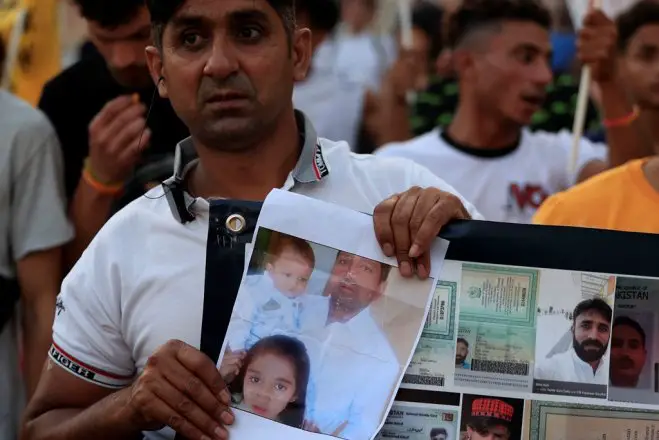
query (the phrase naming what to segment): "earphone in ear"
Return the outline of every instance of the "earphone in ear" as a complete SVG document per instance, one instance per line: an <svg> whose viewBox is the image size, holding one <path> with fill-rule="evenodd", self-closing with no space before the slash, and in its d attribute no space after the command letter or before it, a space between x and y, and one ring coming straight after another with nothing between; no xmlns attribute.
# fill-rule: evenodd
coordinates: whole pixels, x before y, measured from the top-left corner
<svg viewBox="0 0 659 440"><path fill-rule="evenodd" d="M165 78L162 76L160 76L158 80L158 84L160 84L160 83L165 81Z"/></svg>

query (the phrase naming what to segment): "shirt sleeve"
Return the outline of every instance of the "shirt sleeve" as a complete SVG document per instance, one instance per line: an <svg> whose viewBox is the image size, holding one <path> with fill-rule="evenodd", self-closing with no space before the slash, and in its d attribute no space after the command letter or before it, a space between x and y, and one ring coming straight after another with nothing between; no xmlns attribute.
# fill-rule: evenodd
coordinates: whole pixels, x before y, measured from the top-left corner
<svg viewBox="0 0 659 440"><path fill-rule="evenodd" d="M49 249L63 245L73 238L73 229L66 216L63 176L63 169L60 146L53 128L43 116L40 114L17 134L13 144L12 173L10 241L14 260L20 260L30 253Z"/></svg>
<svg viewBox="0 0 659 440"><path fill-rule="evenodd" d="M565 180L568 187L574 186L577 182L577 178L586 165L594 161L599 161L608 162L608 148L606 144L596 143L582 136L579 146L579 150L577 158L577 165L573 174L568 174L568 165L572 154L573 134L567 130L563 130L556 135L558 147L562 150L562 154L564 158L563 164L563 168L565 175Z"/></svg>
<svg viewBox="0 0 659 440"><path fill-rule="evenodd" d="M434 187L457 196L462 202L464 206L471 216L473 220L484 220L484 217L479 212L476 207L463 197L456 189L424 167L421 166L414 163L415 171L414 183L410 186L416 185L422 187Z"/></svg>
<svg viewBox="0 0 659 440"><path fill-rule="evenodd" d="M398 373L398 369L392 364L385 364L381 365L373 365L371 372L371 386L365 387L355 395L355 399L351 402L348 422L342 430L336 434L341 438L352 439L369 438L373 433L373 429L381 423L383 415L383 410L382 406L376 403L388 402L391 398L391 387L386 384L393 384Z"/></svg>
<svg viewBox="0 0 659 440"><path fill-rule="evenodd" d="M129 385L133 380L135 369L132 353L123 336L122 317L122 292L130 288L127 282L131 275L123 273L132 262L130 258L120 253L120 248L126 245L117 241L116 220L123 213L119 213L101 230L64 280L57 301L56 314L53 329L53 342L49 354L52 360L67 371L82 379L102 387L116 389Z"/></svg>

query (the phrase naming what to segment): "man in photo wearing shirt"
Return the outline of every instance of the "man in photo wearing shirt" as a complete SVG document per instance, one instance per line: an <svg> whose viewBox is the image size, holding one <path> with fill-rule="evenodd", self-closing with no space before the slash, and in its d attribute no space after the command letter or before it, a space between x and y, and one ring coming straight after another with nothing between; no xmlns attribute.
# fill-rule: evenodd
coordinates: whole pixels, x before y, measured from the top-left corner
<svg viewBox="0 0 659 440"><path fill-rule="evenodd" d="M401 277L430 276L430 247L441 227L453 219L483 218L471 205L459 197L450 186L424 168L410 161L353 155L346 144L319 138L304 113L293 110L292 93L295 82L304 78L311 59L311 35L308 29L295 28L294 0L148 0L155 45L147 48L148 65L160 96L169 101L192 135L179 143L173 178L117 212L100 230L62 284L59 299L65 309L55 319L50 359L25 416L25 438L58 440L173 439L176 432L188 439L227 438L234 416L228 407L230 396L213 360L199 350L204 306L207 244L211 214L209 199L262 201L276 187L373 215L374 233L386 257L396 257ZM180 191L174 205L171 187L177 184Z"/></svg>
<svg viewBox="0 0 659 440"><path fill-rule="evenodd" d="M648 132L647 138L655 145L655 153L648 152L648 157L632 161L601 174L590 180L549 198L538 211L533 220L537 224L585 227L647 233L659 233L659 221L655 213L659 211L659 159L656 155L659 144L659 3L653 0L641 0L617 17L618 39L617 71L621 82L629 92L639 109L637 122ZM627 118L605 121L606 124L625 125L634 122L635 113Z"/></svg>
<svg viewBox="0 0 659 440"><path fill-rule="evenodd" d="M372 316L370 305L382 297L391 267L383 263L345 252L339 252L323 294L330 298L330 307L327 323L322 337L323 347L321 352L311 355L312 376L310 382L305 419L312 430L349 439L365 439L377 427L384 410L383 404L391 395L400 371L399 364L385 333ZM343 374L346 365L361 365L361 371L349 375ZM373 383L370 392L363 392L363 383Z"/></svg>
<svg viewBox="0 0 659 440"><path fill-rule="evenodd" d="M534 379L565 382L574 382L588 384L606 385L608 381L606 366L603 358L607 350L611 332L612 309L605 301L599 298L593 298L580 302L574 309L571 331L573 340L572 347L563 353L556 354L546 360L539 360L538 365L535 370Z"/></svg>
<svg viewBox="0 0 659 440"><path fill-rule="evenodd" d="M574 137L568 132L551 133L539 131L532 132L527 128L533 117L541 108L547 94L546 89L552 80L550 30L550 12L537 0L464 0L450 18L448 28L448 43L459 84L459 104L453 120L445 130L439 128L406 142L385 145L375 153L389 157L405 157L422 164L454 186L474 203L487 220L523 223L530 223L535 212L546 198L606 169L646 154L645 140L634 125L608 128L609 149L582 139L574 172L567 172ZM592 11L586 19L580 37L580 59L591 67L593 81L597 83L602 93L605 118L619 118L632 113L633 108L615 77L615 25L600 11Z"/></svg>
<svg viewBox="0 0 659 440"><path fill-rule="evenodd" d="M470 369L470 363L466 361L469 354L469 344L467 340L462 337L457 338L456 346L455 367L465 369Z"/></svg>

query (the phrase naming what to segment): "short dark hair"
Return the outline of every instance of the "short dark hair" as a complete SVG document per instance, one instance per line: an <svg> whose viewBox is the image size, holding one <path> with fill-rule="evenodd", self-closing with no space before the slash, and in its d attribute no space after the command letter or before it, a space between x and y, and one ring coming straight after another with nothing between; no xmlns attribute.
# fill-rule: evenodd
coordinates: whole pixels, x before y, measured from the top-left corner
<svg viewBox="0 0 659 440"><path fill-rule="evenodd" d="M411 16L412 28L418 29L426 35L430 42L430 56L434 59L440 54L443 48L444 36L443 26L445 18L443 9L434 3L425 0L421 0L416 4L412 10L412 18ZM396 31L400 31L400 22L396 27Z"/></svg>
<svg viewBox="0 0 659 440"><path fill-rule="evenodd" d="M628 44L632 37L637 33L639 29L647 25L654 25L659 24L659 3L655 0L642 0L633 5L618 16L616 20L618 35L617 45L619 50L623 52L627 49Z"/></svg>
<svg viewBox="0 0 659 440"><path fill-rule="evenodd" d="M430 438L434 438L435 436L442 435L448 436L448 433L446 429L442 428L432 428L430 432Z"/></svg>
<svg viewBox="0 0 659 440"><path fill-rule="evenodd" d="M456 341L456 345L458 343L463 343L468 349L469 345L469 344L466 339L462 338L463 337L458 337Z"/></svg>
<svg viewBox="0 0 659 440"><path fill-rule="evenodd" d="M337 0L295 0L295 10L297 15L307 14L309 18L309 22L312 29L321 31L332 32L340 21L340 9Z"/></svg>
<svg viewBox="0 0 659 440"><path fill-rule="evenodd" d="M612 310L608 303L600 298L593 298L582 301L575 308L573 314L573 321L576 322L577 317L587 311L593 310L600 313L608 322L611 322L612 316Z"/></svg>
<svg viewBox="0 0 659 440"><path fill-rule="evenodd" d="M522 21L535 23L546 29L551 29L551 15L547 8L537 0L463 0L460 6L451 14L447 36L448 43L451 48L455 48L473 31L487 26L500 25L508 21Z"/></svg>
<svg viewBox="0 0 659 440"><path fill-rule="evenodd" d="M613 331L617 326L627 326L635 330L635 331L640 335L642 342L644 348L646 344L646 336L645 332L638 322L626 316L620 316L616 317L612 326Z"/></svg>
<svg viewBox="0 0 659 440"><path fill-rule="evenodd" d="M129 23L141 8L145 6L145 0L74 0L81 12L82 17L87 20L96 22L101 26L105 28L114 28ZM155 0L156 2L161 0Z"/></svg>
<svg viewBox="0 0 659 440"><path fill-rule="evenodd" d="M275 231L273 231L270 240L268 252L268 261L272 263L287 249L291 249L307 261L311 267L315 267L315 254L310 244L305 240L301 238Z"/></svg>
<svg viewBox="0 0 659 440"><path fill-rule="evenodd" d="M443 15L443 9L434 3L426 1L421 1L412 9L412 27L421 30L430 39L430 56L434 59L439 55L443 47L442 29Z"/></svg>
<svg viewBox="0 0 659 440"><path fill-rule="evenodd" d="M145 0L151 16L151 21L153 32L153 37L156 45L161 45L164 29L181 7L185 4L186 0ZM278 13L290 38L294 32L295 26L295 0L266 0Z"/></svg>
<svg viewBox="0 0 659 440"><path fill-rule="evenodd" d="M272 335L261 339L248 349L244 359L239 373L235 379L228 385L232 394L243 394L243 386L247 369L256 357L266 354L272 354L286 359L293 365L295 372L296 400L288 404L284 412L280 413L280 421L290 426L301 428L303 423L306 404L306 398L311 369L309 356L305 344L298 339L284 335Z"/></svg>

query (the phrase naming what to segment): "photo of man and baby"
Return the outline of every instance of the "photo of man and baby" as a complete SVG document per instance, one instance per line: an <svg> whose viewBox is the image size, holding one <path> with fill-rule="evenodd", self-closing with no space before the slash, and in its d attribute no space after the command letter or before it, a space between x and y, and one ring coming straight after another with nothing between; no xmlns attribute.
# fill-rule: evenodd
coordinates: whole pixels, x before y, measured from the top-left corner
<svg viewBox="0 0 659 440"><path fill-rule="evenodd" d="M297 428L350 440L368 440L376 433L385 416L413 349L424 318L425 302L432 287L432 280L416 284L419 294L397 293L402 279L395 268L384 263L260 227L257 235L249 265L239 290L227 333L223 355L218 362L218 369L231 391L233 407Z"/></svg>

